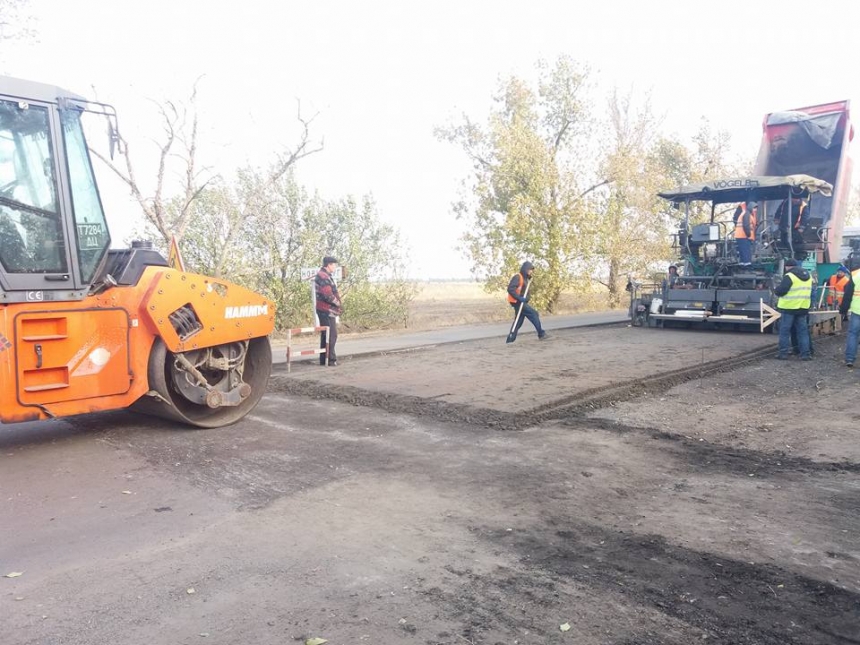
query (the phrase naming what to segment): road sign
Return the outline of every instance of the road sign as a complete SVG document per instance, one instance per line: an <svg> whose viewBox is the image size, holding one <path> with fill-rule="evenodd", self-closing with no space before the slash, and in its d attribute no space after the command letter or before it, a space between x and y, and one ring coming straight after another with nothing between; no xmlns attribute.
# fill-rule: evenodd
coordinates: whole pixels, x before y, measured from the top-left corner
<svg viewBox="0 0 860 645"><path fill-rule="evenodd" d="M185 265L178 245L178 241L175 235L172 235L170 243L168 257L168 265L173 268L183 272L185 272Z"/></svg>
<svg viewBox="0 0 860 645"><path fill-rule="evenodd" d="M310 280L316 275L320 268L313 267L309 268L305 267L300 269L300 279L304 281L305 280ZM343 273L341 266L337 266L334 271L332 275L335 281L341 281Z"/></svg>
<svg viewBox="0 0 860 645"><path fill-rule="evenodd" d="M764 304L763 299L760 299L760 331L763 332L765 328L774 323L777 319L781 317L781 313L768 305Z"/></svg>

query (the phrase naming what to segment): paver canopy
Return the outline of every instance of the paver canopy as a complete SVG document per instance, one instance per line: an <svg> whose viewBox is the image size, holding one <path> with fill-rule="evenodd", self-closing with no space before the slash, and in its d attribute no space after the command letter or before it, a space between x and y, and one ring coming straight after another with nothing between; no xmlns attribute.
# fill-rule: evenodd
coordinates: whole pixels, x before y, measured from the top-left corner
<svg viewBox="0 0 860 645"><path fill-rule="evenodd" d="M679 202L701 200L717 203L737 202L751 200L762 201L784 199L789 191L799 197L805 197L813 193L818 193L826 197L832 195L832 185L825 181L803 174L785 176L753 176L724 178L683 186L676 191L659 193L659 196L673 202Z"/></svg>

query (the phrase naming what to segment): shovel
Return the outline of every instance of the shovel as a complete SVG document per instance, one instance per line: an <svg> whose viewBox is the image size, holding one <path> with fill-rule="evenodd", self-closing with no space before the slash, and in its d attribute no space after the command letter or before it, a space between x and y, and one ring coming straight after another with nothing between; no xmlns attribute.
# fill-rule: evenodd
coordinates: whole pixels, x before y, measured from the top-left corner
<svg viewBox="0 0 860 645"><path fill-rule="evenodd" d="M525 303L521 303L511 327L511 329L506 339L506 343L511 343L515 341L516 337L516 330L522 315ZM526 284L523 296L524 300L527 296L530 285L530 279Z"/></svg>

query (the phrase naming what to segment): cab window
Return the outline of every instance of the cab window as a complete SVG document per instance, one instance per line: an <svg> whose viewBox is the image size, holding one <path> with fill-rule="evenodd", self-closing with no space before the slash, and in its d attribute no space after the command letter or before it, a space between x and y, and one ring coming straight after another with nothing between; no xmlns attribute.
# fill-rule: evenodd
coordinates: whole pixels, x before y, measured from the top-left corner
<svg viewBox="0 0 860 645"><path fill-rule="evenodd" d="M3 100L0 104L0 263L8 273L63 273L68 271L62 223L59 214L48 109L38 106Z"/></svg>
<svg viewBox="0 0 860 645"><path fill-rule="evenodd" d="M61 111L61 119L69 173L69 180L72 202L81 279L83 283L91 282L96 271L110 244L110 238L92 167L91 161L82 126L79 111L71 109Z"/></svg>

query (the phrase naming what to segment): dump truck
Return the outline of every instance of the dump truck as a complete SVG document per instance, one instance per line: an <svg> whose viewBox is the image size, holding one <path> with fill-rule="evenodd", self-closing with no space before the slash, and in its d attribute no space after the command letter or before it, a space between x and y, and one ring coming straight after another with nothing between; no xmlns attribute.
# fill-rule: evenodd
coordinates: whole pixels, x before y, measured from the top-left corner
<svg viewBox="0 0 860 645"><path fill-rule="evenodd" d="M764 329L762 309L776 304L771 290L780 282L786 258L796 258L823 284L837 269L841 261L843 224L849 195L852 164L847 150L853 135L848 101L843 101L765 115L762 140L756 163L756 175L718 178L658 194L679 214L679 226L673 237L678 259L678 275L660 283L629 282L631 322L635 326L698 326ZM751 257L742 262L736 237L737 212L755 211L755 230L751 232ZM833 315L820 313L817 322Z"/></svg>
<svg viewBox="0 0 860 645"><path fill-rule="evenodd" d="M171 267L149 243L133 243L130 248L113 249L81 116L91 112L107 119L112 149L119 140L115 109L51 85L4 77L0 79L0 422L7 424L132 407L191 426L214 428L236 422L252 410L264 393L273 367L269 336L274 327L275 307L267 298L235 284Z"/></svg>
<svg viewBox="0 0 860 645"><path fill-rule="evenodd" d="M817 265L832 265L830 274L843 258L841 254L843 228L850 195L853 165L849 150L854 134L849 100L817 105L767 114L762 123L763 135L754 170L755 175L778 176L801 174L809 175L831 184L833 188L831 195L819 197L810 207L802 234L791 236L797 239L801 248L792 249L800 260L815 260Z"/></svg>

